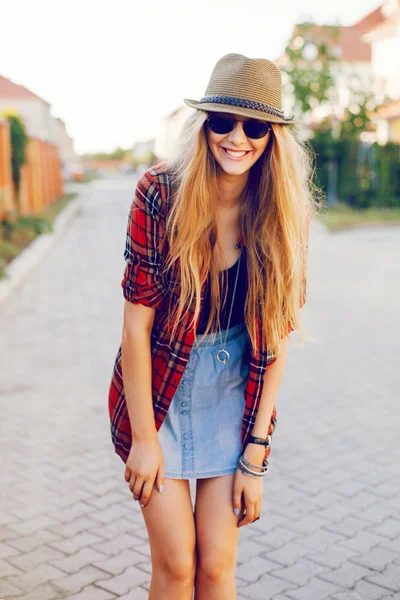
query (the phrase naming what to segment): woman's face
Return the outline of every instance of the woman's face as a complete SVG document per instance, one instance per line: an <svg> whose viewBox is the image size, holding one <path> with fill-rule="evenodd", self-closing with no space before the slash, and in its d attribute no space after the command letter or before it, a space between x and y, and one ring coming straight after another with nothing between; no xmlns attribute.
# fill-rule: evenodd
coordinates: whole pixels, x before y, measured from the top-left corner
<svg viewBox="0 0 400 600"><path fill-rule="evenodd" d="M236 121L235 127L229 133L223 134L218 134L212 131L206 122L206 128L207 138L210 150L216 161L224 172L231 175L241 175L250 169L264 151L272 134L270 130L263 138L255 139L247 137L243 129L243 122L247 120L245 117L223 113L212 112L212 116L222 116L233 117Z"/></svg>

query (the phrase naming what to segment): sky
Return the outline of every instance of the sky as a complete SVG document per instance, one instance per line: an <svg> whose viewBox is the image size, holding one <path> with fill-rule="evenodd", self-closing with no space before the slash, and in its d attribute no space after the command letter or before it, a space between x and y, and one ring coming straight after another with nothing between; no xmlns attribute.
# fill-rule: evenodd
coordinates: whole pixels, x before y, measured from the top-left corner
<svg viewBox="0 0 400 600"><path fill-rule="evenodd" d="M190 0L50 0L0 0L0 74L26 87L52 105L52 115L65 121L68 133L72 136L78 153L114 150L118 146L126 148L156 135L162 119L182 105L184 97L198 100L203 96L214 65L223 54L235 52L254 58L265 58L274 61L282 54L295 23L310 20L320 24L352 25L382 3L375 0L364 0L360 3L343 0L329 2L322 0L251 0L205 0L194 2Z"/></svg>

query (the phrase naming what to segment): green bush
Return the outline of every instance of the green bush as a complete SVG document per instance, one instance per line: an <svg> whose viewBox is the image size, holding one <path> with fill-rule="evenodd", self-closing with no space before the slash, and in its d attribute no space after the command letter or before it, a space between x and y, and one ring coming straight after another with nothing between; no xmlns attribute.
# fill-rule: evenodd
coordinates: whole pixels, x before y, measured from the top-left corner
<svg viewBox="0 0 400 600"><path fill-rule="evenodd" d="M330 131L325 132L317 132L310 141L316 155L316 176L323 191L327 192L329 177L329 164L336 161L338 172L336 198L354 208L362 209L372 207L400 207L400 144L389 143L384 146L375 143L371 145L351 137L333 138Z"/></svg>

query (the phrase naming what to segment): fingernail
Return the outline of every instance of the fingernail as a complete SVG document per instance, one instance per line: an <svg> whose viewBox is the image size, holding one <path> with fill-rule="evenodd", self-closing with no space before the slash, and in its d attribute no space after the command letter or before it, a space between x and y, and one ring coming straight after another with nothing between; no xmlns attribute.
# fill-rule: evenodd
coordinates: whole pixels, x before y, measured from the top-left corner
<svg viewBox="0 0 400 600"><path fill-rule="evenodd" d="M162 493L164 488L164 486L165 485L161 484L159 489L160 493Z"/></svg>
<svg viewBox="0 0 400 600"><path fill-rule="evenodd" d="M238 508L234 508L234 513L237 517L239 514L239 509Z"/></svg>

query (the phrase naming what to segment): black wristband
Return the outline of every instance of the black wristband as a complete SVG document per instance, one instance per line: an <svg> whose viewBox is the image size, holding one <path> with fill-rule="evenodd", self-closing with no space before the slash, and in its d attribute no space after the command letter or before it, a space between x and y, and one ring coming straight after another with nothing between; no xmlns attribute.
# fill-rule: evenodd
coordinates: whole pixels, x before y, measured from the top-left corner
<svg viewBox="0 0 400 600"><path fill-rule="evenodd" d="M264 445L266 449L271 443L271 436L269 435L268 434L267 438L262 438L249 435L248 443L253 443L263 445Z"/></svg>

